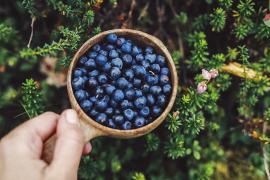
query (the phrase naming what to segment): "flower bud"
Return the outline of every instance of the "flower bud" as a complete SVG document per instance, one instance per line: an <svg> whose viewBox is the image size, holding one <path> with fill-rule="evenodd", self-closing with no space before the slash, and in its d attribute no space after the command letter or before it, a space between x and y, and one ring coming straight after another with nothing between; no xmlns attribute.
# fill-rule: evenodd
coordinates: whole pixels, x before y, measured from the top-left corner
<svg viewBox="0 0 270 180"><path fill-rule="evenodd" d="M207 70L203 69L202 70L202 75L205 80L210 80L211 79L211 75Z"/></svg>
<svg viewBox="0 0 270 180"><path fill-rule="evenodd" d="M197 93L200 94L206 91L207 89L207 85L205 81L200 82L197 86Z"/></svg>
<svg viewBox="0 0 270 180"><path fill-rule="evenodd" d="M214 69L211 69L210 72L211 78L216 78L218 75L218 70Z"/></svg>

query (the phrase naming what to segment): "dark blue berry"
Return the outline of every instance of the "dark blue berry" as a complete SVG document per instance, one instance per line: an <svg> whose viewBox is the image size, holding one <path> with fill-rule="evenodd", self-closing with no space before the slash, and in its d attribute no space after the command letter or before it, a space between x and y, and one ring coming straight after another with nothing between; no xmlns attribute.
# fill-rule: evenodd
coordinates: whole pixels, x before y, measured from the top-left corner
<svg viewBox="0 0 270 180"><path fill-rule="evenodd" d="M123 110L130 108L133 106L131 102L127 100L123 100L120 105Z"/></svg>
<svg viewBox="0 0 270 180"><path fill-rule="evenodd" d="M140 113L141 116L146 117L150 114L150 110L149 107L145 106L147 107L142 108L139 113Z"/></svg>
<svg viewBox="0 0 270 180"><path fill-rule="evenodd" d="M101 50L101 46L99 44L95 44L92 49L93 50L97 52Z"/></svg>
<svg viewBox="0 0 270 180"><path fill-rule="evenodd" d="M134 87L135 87L139 88L141 85L142 81L139 79L135 78L134 77L133 82Z"/></svg>
<svg viewBox="0 0 270 180"><path fill-rule="evenodd" d="M109 96L105 96L99 100L96 101L95 105L96 109L100 111L104 111L108 106L108 103L110 99Z"/></svg>
<svg viewBox="0 0 270 180"><path fill-rule="evenodd" d="M106 123L107 119L107 115L105 113L101 113L97 115L95 119L96 121L102 124Z"/></svg>
<svg viewBox="0 0 270 180"><path fill-rule="evenodd" d="M154 94L155 95L159 95L160 94L162 90L160 86L151 86L150 89L150 93Z"/></svg>
<svg viewBox="0 0 270 180"><path fill-rule="evenodd" d="M141 90L137 89L135 90L135 94L134 94L136 98L141 97L143 94Z"/></svg>
<svg viewBox="0 0 270 180"><path fill-rule="evenodd" d="M125 76L127 80L131 81L134 77L134 73L132 69L129 69L125 71L124 76Z"/></svg>
<svg viewBox="0 0 270 180"><path fill-rule="evenodd" d="M132 51L132 55L134 55L134 56L142 52L142 51L139 47L135 46L133 46Z"/></svg>
<svg viewBox="0 0 270 180"><path fill-rule="evenodd" d="M150 63L154 63L156 59L156 54L146 54L145 56L145 60L148 60Z"/></svg>
<svg viewBox="0 0 270 180"><path fill-rule="evenodd" d="M113 120L112 119L108 119L107 124L108 127L113 128L114 128L115 130L116 126Z"/></svg>
<svg viewBox="0 0 270 180"><path fill-rule="evenodd" d="M95 88L98 84L96 79L94 77L90 77L88 81L89 88L90 87Z"/></svg>
<svg viewBox="0 0 270 180"><path fill-rule="evenodd" d="M144 68L146 69L150 67L150 64L148 60L143 60L141 63Z"/></svg>
<svg viewBox="0 0 270 180"><path fill-rule="evenodd" d="M106 45L105 49L108 51L110 51L116 48L111 44L107 44L109 45Z"/></svg>
<svg viewBox="0 0 270 180"><path fill-rule="evenodd" d="M112 66L117 67L120 69L122 69L123 65L123 63L121 59L119 58L114 58L114 60L113 58L111 62Z"/></svg>
<svg viewBox="0 0 270 180"><path fill-rule="evenodd" d="M132 89L127 89L125 92L125 96L128 100L132 100L135 96L135 91Z"/></svg>
<svg viewBox="0 0 270 180"><path fill-rule="evenodd" d="M88 75L90 77L95 77L99 75L99 71L97 70L93 70L89 72Z"/></svg>
<svg viewBox="0 0 270 180"><path fill-rule="evenodd" d="M121 115L117 115L113 117L113 120L116 124L121 125L124 123L124 117Z"/></svg>
<svg viewBox="0 0 270 180"><path fill-rule="evenodd" d="M131 121L134 117L134 111L131 109L127 109L125 110L124 111L124 117L127 119L125 120Z"/></svg>
<svg viewBox="0 0 270 180"><path fill-rule="evenodd" d="M116 45L120 47L121 45L122 47L123 42L124 44L126 40L124 39L126 38L118 38L116 42Z"/></svg>
<svg viewBox="0 0 270 180"><path fill-rule="evenodd" d="M118 56L118 52L117 51L113 49L114 50L110 50L109 55L110 58L117 58Z"/></svg>
<svg viewBox="0 0 270 180"><path fill-rule="evenodd" d="M137 62L142 62L144 60L144 56L142 54L138 54L138 56L137 54L135 58Z"/></svg>
<svg viewBox="0 0 270 180"><path fill-rule="evenodd" d="M129 83L127 87L128 88L133 88L133 84L131 83Z"/></svg>
<svg viewBox="0 0 270 180"><path fill-rule="evenodd" d="M131 55L127 54L126 54L122 56L123 61L125 65L131 65L132 64L132 60L133 60Z"/></svg>
<svg viewBox="0 0 270 180"><path fill-rule="evenodd" d="M161 55L158 55L156 59L156 64L157 62L160 66L161 67L165 66L166 62L165 57Z"/></svg>
<svg viewBox="0 0 270 180"><path fill-rule="evenodd" d="M95 94L98 95L103 95L104 91L102 87L98 86L96 89Z"/></svg>
<svg viewBox="0 0 270 180"><path fill-rule="evenodd" d="M138 66L133 66L134 73L136 76L141 77L145 76L146 72L145 68L143 66L137 65Z"/></svg>
<svg viewBox="0 0 270 180"><path fill-rule="evenodd" d="M121 76L121 72L119 68L115 67L113 67L110 72L110 74L111 78L115 80L119 78Z"/></svg>
<svg viewBox="0 0 270 180"><path fill-rule="evenodd" d="M163 85L169 83L169 77L166 75L161 75L160 78L160 83Z"/></svg>
<svg viewBox="0 0 270 180"><path fill-rule="evenodd" d="M147 101L148 105L153 106L155 103L155 99L153 95L152 94L148 94L147 97Z"/></svg>
<svg viewBox="0 0 270 180"><path fill-rule="evenodd" d="M102 74L98 76L98 81L100 84L104 84L107 83L108 79L106 75L104 74Z"/></svg>
<svg viewBox="0 0 270 180"><path fill-rule="evenodd" d="M79 63L82 65L84 65L84 63L89 59L85 56L83 56L79 59Z"/></svg>
<svg viewBox="0 0 270 180"><path fill-rule="evenodd" d="M73 72L73 77L77 78L78 77L83 76L85 74L83 70L80 68L76 68Z"/></svg>
<svg viewBox="0 0 270 180"><path fill-rule="evenodd" d="M170 72L168 68L164 67L162 68L161 69L161 74L165 75L169 75L169 71Z"/></svg>
<svg viewBox="0 0 270 180"><path fill-rule="evenodd" d="M85 111L86 111L86 112L91 110L93 103L89 100L83 100L80 104L81 108Z"/></svg>
<svg viewBox="0 0 270 180"><path fill-rule="evenodd" d="M110 102L110 106L114 108L116 108L118 104L117 103L117 102L111 99Z"/></svg>
<svg viewBox="0 0 270 180"><path fill-rule="evenodd" d="M88 59L85 63L85 67L92 69L96 68L96 63L94 59Z"/></svg>
<svg viewBox="0 0 270 180"><path fill-rule="evenodd" d="M94 59L98 54L98 53L94 51L90 51L87 56L92 59Z"/></svg>
<svg viewBox="0 0 270 180"><path fill-rule="evenodd" d="M76 77L78 78L74 78L72 81L72 86L75 90L82 89L84 86L84 82L85 82L83 78L84 77Z"/></svg>
<svg viewBox="0 0 270 180"><path fill-rule="evenodd" d="M161 68L160 68L159 64L152 64L150 67L151 70L156 73L159 73Z"/></svg>
<svg viewBox="0 0 270 180"><path fill-rule="evenodd" d="M134 126L138 128L139 128L145 125L145 119L142 117L138 117L135 119Z"/></svg>
<svg viewBox="0 0 270 180"><path fill-rule="evenodd" d="M102 68L104 72L109 72L111 69L111 63L106 63Z"/></svg>
<svg viewBox="0 0 270 180"><path fill-rule="evenodd" d="M146 76L146 81L149 85L153 85L157 84L159 79L158 76L149 74L149 75Z"/></svg>
<svg viewBox="0 0 270 180"><path fill-rule="evenodd" d="M134 104L136 108L141 109L146 105L146 101L147 101L145 97L143 96L138 98L134 101Z"/></svg>
<svg viewBox="0 0 270 180"><path fill-rule="evenodd" d="M108 55L108 51L102 50L100 50L99 53L100 54L104 56L107 56Z"/></svg>
<svg viewBox="0 0 270 180"><path fill-rule="evenodd" d="M145 48L145 53L151 53L149 54L153 53L153 48L148 46L148 47Z"/></svg>
<svg viewBox="0 0 270 180"><path fill-rule="evenodd" d="M99 54L96 58L96 63L100 66L104 66L107 62L107 57L101 54Z"/></svg>
<svg viewBox="0 0 270 180"><path fill-rule="evenodd" d="M131 53L132 45L129 43L126 43L122 44L121 48L122 52L130 54Z"/></svg>
<svg viewBox="0 0 270 180"><path fill-rule="evenodd" d="M169 84L165 84L163 87L163 93L167 95L170 94L171 90L171 85Z"/></svg>
<svg viewBox="0 0 270 180"><path fill-rule="evenodd" d="M142 90L144 93L148 93L150 88L151 87L147 84L145 84L142 86Z"/></svg>
<svg viewBox="0 0 270 180"><path fill-rule="evenodd" d="M125 121L122 125L123 130L127 130L131 129L132 125L131 122L127 121Z"/></svg>
<svg viewBox="0 0 270 180"><path fill-rule="evenodd" d="M154 117L158 117L161 113L161 108L157 106L153 106L152 111L153 118Z"/></svg>
<svg viewBox="0 0 270 180"><path fill-rule="evenodd" d="M116 89L114 85L109 85L105 87L105 92L109 95L111 95L114 91Z"/></svg>
<svg viewBox="0 0 270 180"><path fill-rule="evenodd" d="M123 89L127 88L129 82L124 78L122 77L118 79L117 78L116 84L119 89Z"/></svg>
<svg viewBox="0 0 270 180"><path fill-rule="evenodd" d="M157 98L157 105L161 106L161 107L165 105L166 101L166 96L164 95L159 95Z"/></svg>
<svg viewBox="0 0 270 180"><path fill-rule="evenodd" d="M94 103L98 100L97 99L95 96L93 96L89 98L90 101Z"/></svg>
<svg viewBox="0 0 270 180"><path fill-rule="evenodd" d="M90 112L90 116L94 118L95 117L98 115L98 111L96 109L92 109Z"/></svg>
<svg viewBox="0 0 270 180"><path fill-rule="evenodd" d="M109 116L111 116L113 114L113 110L114 111L112 107L108 107L105 111L105 113Z"/></svg>
<svg viewBox="0 0 270 180"><path fill-rule="evenodd" d="M110 43L115 43L117 40L117 35L113 33L110 33L112 34L108 34L106 37L106 40Z"/></svg>
<svg viewBox="0 0 270 180"><path fill-rule="evenodd" d="M116 89L118 90L115 90L112 96L113 100L115 100L117 102L121 102L124 98L124 94L122 90Z"/></svg>
<svg viewBox="0 0 270 180"><path fill-rule="evenodd" d="M79 90L75 91L75 96L77 100L81 102L81 101L85 100L88 96L88 93L84 90Z"/></svg>

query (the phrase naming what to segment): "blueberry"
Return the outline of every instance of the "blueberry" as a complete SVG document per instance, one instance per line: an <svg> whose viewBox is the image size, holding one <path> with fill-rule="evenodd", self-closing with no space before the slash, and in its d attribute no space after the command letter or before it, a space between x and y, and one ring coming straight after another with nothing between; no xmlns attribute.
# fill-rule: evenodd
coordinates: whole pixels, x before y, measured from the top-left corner
<svg viewBox="0 0 270 180"><path fill-rule="evenodd" d="M80 68L76 68L73 73L73 76L76 78L84 75L85 74L83 70Z"/></svg>
<svg viewBox="0 0 270 180"><path fill-rule="evenodd" d="M133 88L133 84L131 83L129 83L127 87L128 88Z"/></svg>
<svg viewBox="0 0 270 180"><path fill-rule="evenodd" d="M165 57L161 55L158 55L156 59L156 61L160 66L161 67L165 66L166 62Z"/></svg>
<svg viewBox="0 0 270 180"><path fill-rule="evenodd" d="M114 128L115 130L116 126L112 119L108 119L107 124L108 127L113 128Z"/></svg>
<svg viewBox="0 0 270 180"><path fill-rule="evenodd" d="M115 80L119 78L121 76L121 72L119 68L115 67L113 67L110 72L110 74L111 78Z"/></svg>
<svg viewBox="0 0 270 180"><path fill-rule="evenodd" d="M132 51L132 55L134 55L134 56L142 52L142 51L139 47L135 46L133 46Z"/></svg>
<svg viewBox="0 0 270 180"><path fill-rule="evenodd" d="M133 60L131 55L127 54L123 55L122 57L124 64L129 65L133 64L132 63L132 59Z"/></svg>
<svg viewBox="0 0 270 180"><path fill-rule="evenodd" d="M89 58L94 59L98 54L98 53L94 51L90 51L87 55Z"/></svg>
<svg viewBox="0 0 270 180"><path fill-rule="evenodd" d="M106 40L110 43L115 43L117 40L117 35L113 33L110 33L112 34L108 34L106 37Z"/></svg>
<svg viewBox="0 0 270 180"><path fill-rule="evenodd" d="M105 49L108 51L110 51L116 48L111 44L107 44L109 45L106 45Z"/></svg>
<svg viewBox="0 0 270 180"><path fill-rule="evenodd" d="M90 68L91 69L96 68L96 61L95 63L94 59L87 59L89 60L85 62L85 67Z"/></svg>
<svg viewBox="0 0 270 180"><path fill-rule="evenodd" d="M145 56L145 60L148 60L150 63L154 63L156 59L156 54L146 54Z"/></svg>
<svg viewBox="0 0 270 180"><path fill-rule="evenodd" d="M106 63L102 68L104 72L109 72L111 69L111 63Z"/></svg>
<svg viewBox="0 0 270 180"><path fill-rule="evenodd" d="M169 77L166 75L161 75L160 78L160 83L163 85L169 83Z"/></svg>
<svg viewBox="0 0 270 180"><path fill-rule="evenodd" d="M87 83L88 77L87 76L82 76L82 77L85 83L86 81Z"/></svg>
<svg viewBox="0 0 270 180"><path fill-rule="evenodd" d="M141 97L143 94L141 90L137 89L135 90L135 94L134 94L136 98Z"/></svg>
<svg viewBox="0 0 270 180"><path fill-rule="evenodd" d="M150 67L151 70L156 73L159 73L161 68L160 68L159 64L152 64Z"/></svg>
<svg viewBox="0 0 270 180"><path fill-rule="evenodd" d="M143 66L137 65L138 66L133 66L134 73L136 76L141 77L145 76L146 72L145 68Z"/></svg>
<svg viewBox="0 0 270 180"><path fill-rule="evenodd" d="M114 108L118 107L117 106L117 102L111 99L110 102L110 106Z"/></svg>
<svg viewBox="0 0 270 180"><path fill-rule="evenodd" d="M100 115L99 113L95 119L96 121L103 124L106 123L107 119L107 115L104 113L100 113Z"/></svg>
<svg viewBox="0 0 270 180"><path fill-rule="evenodd" d="M89 59L85 56L83 56L79 59L79 63L82 65L84 65L84 63Z"/></svg>
<svg viewBox="0 0 270 180"><path fill-rule="evenodd" d="M122 52L130 54L131 53L132 45L129 43L126 42L122 44L121 49Z"/></svg>
<svg viewBox="0 0 270 180"><path fill-rule="evenodd" d="M115 115L120 115L120 110L116 109L115 111Z"/></svg>
<svg viewBox="0 0 270 180"><path fill-rule="evenodd" d="M148 93L150 88L151 87L147 84L145 84L142 86L142 90L144 93Z"/></svg>
<svg viewBox="0 0 270 180"><path fill-rule="evenodd" d="M144 60L144 56L142 54L138 54L138 56L137 54L135 58L137 62L142 62Z"/></svg>
<svg viewBox="0 0 270 180"><path fill-rule="evenodd" d="M113 49L114 50L110 50L109 55L110 58L117 58L119 54L118 53L117 51Z"/></svg>
<svg viewBox="0 0 270 180"><path fill-rule="evenodd" d="M134 104L136 108L141 109L146 105L146 101L147 101L145 97L143 96L138 98L134 101Z"/></svg>
<svg viewBox="0 0 270 180"><path fill-rule="evenodd" d="M101 95L105 92L104 91L102 87L98 86L95 91L95 94L100 96Z"/></svg>
<svg viewBox="0 0 270 180"><path fill-rule="evenodd" d="M157 106L153 106L152 111L153 118L154 117L158 117L161 113L161 108Z"/></svg>
<svg viewBox="0 0 270 180"><path fill-rule="evenodd" d="M106 64L107 62L107 57L101 54L99 54L96 58L96 63L100 66L102 66Z"/></svg>
<svg viewBox="0 0 270 180"><path fill-rule="evenodd" d="M145 125L145 119L142 117L138 117L136 118L134 123L135 127L139 128Z"/></svg>
<svg viewBox="0 0 270 180"><path fill-rule="evenodd" d="M107 83L108 79L106 75L104 74L102 74L98 76L98 81L100 84L104 84Z"/></svg>
<svg viewBox="0 0 270 180"><path fill-rule="evenodd" d="M91 117L96 117L98 115L98 111L95 110L97 109L92 109L89 114L90 114Z"/></svg>
<svg viewBox="0 0 270 180"><path fill-rule="evenodd" d="M111 116L113 114L113 110L114 111L112 107L108 107L105 111L105 113L109 116Z"/></svg>
<svg viewBox="0 0 270 180"><path fill-rule="evenodd" d="M74 78L72 81L72 87L76 90L80 89L84 87L84 82L85 82L83 78L81 77L76 77L78 78Z"/></svg>
<svg viewBox="0 0 270 180"><path fill-rule="evenodd" d="M141 82L143 82L139 79L135 78L133 81L133 85L138 88L141 86Z"/></svg>
<svg viewBox="0 0 270 180"><path fill-rule="evenodd" d="M131 129L132 125L131 122L127 121L125 121L122 125L123 130L127 130Z"/></svg>
<svg viewBox="0 0 270 180"><path fill-rule="evenodd" d="M157 105L161 106L161 107L165 105L166 101L166 96L164 95L159 95L157 98Z"/></svg>
<svg viewBox="0 0 270 180"><path fill-rule="evenodd" d="M81 101L85 100L88 96L88 93L84 90L79 90L75 91L75 96L77 100L81 102Z"/></svg>
<svg viewBox="0 0 270 180"><path fill-rule="evenodd" d="M162 68L161 69L161 74L165 75L169 75L169 71L170 72L168 68L164 67Z"/></svg>
<svg viewBox="0 0 270 180"><path fill-rule="evenodd" d="M95 105L96 109L100 111L104 111L108 106L108 103L110 99L109 96L105 96L99 100L96 101Z"/></svg>
<svg viewBox="0 0 270 180"><path fill-rule="evenodd" d="M130 81L131 80L134 78L134 73L132 69L129 69L124 72L124 77L125 75L126 79Z"/></svg>
<svg viewBox="0 0 270 180"><path fill-rule="evenodd" d="M99 53L100 54L104 56L107 56L108 55L108 51L102 50L100 50Z"/></svg>
<svg viewBox="0 0 270 180"><path fill-rule="evenodd" d="M83 100L80 104L81 108L85 111L86 111L86 112L91 110L93 103L89 100Z"/></svg>
<svg viewBox="0 0 270 180"><path fill-rule="evenodd" d="M130 108L133 106L131 102L127 100L123 100L120 105L123 110Z"/></svg>
<svg viewBox="0 0 270 180"><path fill-rule="evenodd" d="M153 106L155 103L155 99L153 95L152 94L148 94L147 97L147 101L148 105Z"/></svg>
<svg viewBox="0 0 270 180"><path fill-rule="evenodd" d="M149 85L153 85L157 84L159 79L158 76L149 74L149 75L146 76L146 81Z"/></svg>
<svg viewBox="0 0 270 180"><path fill-rule="evenodd" d="M90 77L88 81L88 83L89 87L93 87L94 88L98 85L97 81L94 77Z"/></svg>
<svg viewBox="0 0 270 180"><path fill-rule="evenodd" d="M89 98L90 101L94 103L98 100L97 99L95 96L93 96Z"/></svg>
<svg viewBox="0 0 270 180"><path fill-rule="evenodd" d="M146 117L150 114L150 110L149 107L145 106L147 107L142 108L139 113L140 113L141 116Z"/></svg>
<svg viewBox="0 0 270 180"><path fill-rule="evenodd" d="M148 46L148 47L145 48L145 53L151 53L149 54L153 53L153 48Z"/></svg>
<svg viewBox="0 0 270 180"><path fill-rule="evenodd" d="M112 96L113 100L115 100L117 102L121 102L124 98L124 94L122 90L116 89L118 90L115 90Z"/></svg>
<svg viewBox="0 0 270 180"><path fill-rule="evenodd" d="M90 77L95 77L99 75L99 71L97 70L93 70L89 72L88 75Z"/></svg>
<svg viewBox="0 0 270 180"><path fill-rule="evenodd" d="M118 38L116 42L116 45L120 47L121 45L122 47L123 42L124 44L126 40L124 39L126 38Z"/></svg>
<svg viewBox="0 0 270 180"><path fill-rule="evenodd" d="M100 51L101 47L99 44L95 44L92 49L93 50L97 52Z"/></svg>
<svg viewBox="0 0 270 180"><path fill-rule="evenodd" d="M124 123L124 117L121 115L117 115L113 117L113 120L116 124L121 125Z"/></svg>
<svg viewBox="0 0 270 180"><path fill-rule="evenodd" d="M127 88L129 82L124 78L122 77L118 79L117 78L116 84L118 88L123 89Z"/></svg>
<svg viewBox="0 0 270 180"><path fill-rule="evenodd" d="M146 69L150 67L150 64L148 60L143 60L141 63L144 68Z"/></svg>
<svg viewBox="0 0 270 180"><path fill-rule="evenodd" d="M160 86L151 86L150 89L150 93L154 94L155 95L159 95L160 94L162 90Z"/></svg>
<svg viewBox="0 0 270 180"><path fill-rule="evenodd" d="M131 109L128 109L124 110L124 117L129 121L131 121L134 117L134 111Z"/></svg>
<svg viewBox="0 0 270 180"><path fill-rule="evenodd" d="M132 89L127 89L125 92L125 96L128 100L132 100L133 99L135 95L135 91Z"/></svg>
<svg viewBox="0 0 270 180"><path fill-rule="evenodd" d="M171 85L169 84L165 84L163 87L163 93L167 95L171 92Z"/></svg>
<svg viewBox="0 0 270 180"><path fill-rule="evenodd" d="M114 60L113 58L111 62L112 66L117 67L120 69L122 69L123 65L123 63L121 59L119 58L114 58Z"/></svg>
<svg viewBox="0 0 270 180"><path fill-rule="evenodd" d="M116 89L115 86L111 85L109 85L105 87L105 92L109 95L111 95L114 91Z"/></svg>

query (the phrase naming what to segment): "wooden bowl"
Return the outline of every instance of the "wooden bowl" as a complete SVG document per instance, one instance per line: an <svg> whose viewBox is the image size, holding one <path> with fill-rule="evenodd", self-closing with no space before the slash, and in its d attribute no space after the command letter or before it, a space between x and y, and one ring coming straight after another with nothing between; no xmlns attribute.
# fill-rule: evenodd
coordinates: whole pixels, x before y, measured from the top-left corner
<svg viewBox="0 0 270 180"><path fill-rule="evenodd" d="M154 129L165 120L168 114L172 108L175 101L177 91L178 83L177 74L175 66L171 56L168 50L160 40L153 36L143 32L135 30L127 29L115 29L111 30L105 31L93 37L86 41L76 53L70 64L67 77L67 89L70 102L72 107L78 114L80 119L81 127L84 133L86 142L98 136L107 136L119 138L133 138L141 136L148 133ZM126 130L122 130L110 128L105 126L98 123L86 114L81 108L75 98L73 90L71 83L72 79L72 73L80 57L86 53L92 46L101 41L110 33L114 33L119 36L126 37L143 46L148 45L154 48L157 53L163 55L166 59L167 64L170 71L170 78L172 85L172 91L167 106L159 117L158 117L150 123L145 126L136 129ZM45 160L50 161L54 146L54 140L49 140L50 142L45 143L45 149L44 154Z"/></svg>

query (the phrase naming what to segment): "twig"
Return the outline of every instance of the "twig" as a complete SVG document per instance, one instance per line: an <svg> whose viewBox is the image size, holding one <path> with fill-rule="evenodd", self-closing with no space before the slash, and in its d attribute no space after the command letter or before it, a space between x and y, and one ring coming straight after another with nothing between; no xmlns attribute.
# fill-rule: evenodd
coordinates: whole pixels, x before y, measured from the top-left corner
<svg viewBox="0 0 270 180"><path fill-rule="evenodd" d="M129 24L133 14L133 12L136 6L136 0L132 0L130 7L130 8L127 19L126 20L122 25L122 28L126 28L129 27Z"/></svg>
<svg viewBox="0 0 270 180"><path fill-rule="evenodd" d="M149 2L147 2L147 3L142 9L140 14L138 18L138 22L139 21L145 16L146 16L149 5Z"/></svg>
<svg viewBox="0 0 270 180"><path fill-rule="evenodd" d="M30 37L28 42L27 47L30 48L30 45L33 37L34 27L34 23L36 19L35 15L34 17L33 15L31 22L31 32Z"/></svg>
<svg viewBox="0 0 270 180"><path fill-rule="evenodd" d="M265 148L267 148L265 144L262 144L261 148L262 146L263 158L264 166L267 177L268 180L270 180L270 173L269 169L268 160L267 149ZM267 122L264 122L263 127L263 135L265 134L267 127Z"/></svg>

